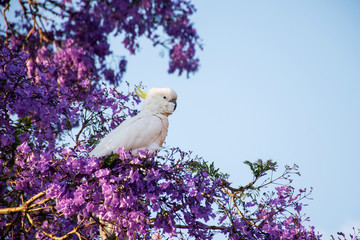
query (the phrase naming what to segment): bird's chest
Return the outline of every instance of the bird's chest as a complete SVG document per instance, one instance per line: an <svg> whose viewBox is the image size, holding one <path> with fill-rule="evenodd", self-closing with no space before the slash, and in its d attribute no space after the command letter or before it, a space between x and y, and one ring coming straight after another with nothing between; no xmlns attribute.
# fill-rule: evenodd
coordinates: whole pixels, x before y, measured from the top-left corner
<svg viewBox="0 0 360 240"><path fill-rule="evenodd" d="M167 136L168 130L169 122L167 117L160 114L158 115L156 115L160 120L162 124L162 128L160 132L159 133L158 138L157 136L158 140L159 146L161 146L165 140L166 136Z"/></svg>

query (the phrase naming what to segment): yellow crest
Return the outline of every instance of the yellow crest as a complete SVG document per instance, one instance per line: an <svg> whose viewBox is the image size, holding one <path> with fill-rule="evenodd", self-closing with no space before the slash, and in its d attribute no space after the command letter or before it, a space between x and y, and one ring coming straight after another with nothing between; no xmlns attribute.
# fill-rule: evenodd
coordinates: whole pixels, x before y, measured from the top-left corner
<svg viewBox="0 0 360 240"><path fill-rule="evenodd" d="M135 88L135 93L140 97L144 99L145 99L147 94L141 90L139 86Z"/></svg>

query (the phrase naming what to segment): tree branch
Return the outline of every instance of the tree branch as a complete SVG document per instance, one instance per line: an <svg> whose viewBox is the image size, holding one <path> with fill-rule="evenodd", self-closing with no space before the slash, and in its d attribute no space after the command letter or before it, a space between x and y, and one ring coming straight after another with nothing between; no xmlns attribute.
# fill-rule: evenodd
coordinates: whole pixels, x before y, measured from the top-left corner
<svg viewBox="0 0 360 240"><path fill-rule="evenodd" d="M243 220L245 220L246 223L254 227L258 228L260 227L251 222L247 219L245 217L238 207L235 201L235 195L233 195L232 198L232 202L238 213Z"/></svg>
<svg viewBox="0 0 360 240"><path fill-rule="evenodd" d="M81 236L78 231L81 227L82 223L86 220L84 218L78 225L78 226L71 231L60 237L58 237L45 231L44 229L39 226L32 220L31 216L27 213L26 215L31 225L32 225L37 228L41 230L43 234L53 239L58 240L63 240L67 238L71 235L76 233L80 240L81 240Z"/></svg>
<svg viewBox="0 0 360 240"><path fill-rule="evenodd" d="M9 23L5 14L5 11L8 10L9 6L9 3L7 3L7 4L3 10L2 13L4 19L6 23L6 28L5 33L6 31L5 44L6 44L8 40L8 35Z"/></svg>
<svg viewBox="0 0 360 240"><path fill-rule="evenodd" d="M34 207L46 202L47 201L51 199L49 198L48 198L38 203L36 203L30 206L29 205L46 194L46 190L45 190L34 196L27 201L21 206L20 207L4 208L0 209L0 214L7 214L19 212L25 212L29 210Z"/></svg>

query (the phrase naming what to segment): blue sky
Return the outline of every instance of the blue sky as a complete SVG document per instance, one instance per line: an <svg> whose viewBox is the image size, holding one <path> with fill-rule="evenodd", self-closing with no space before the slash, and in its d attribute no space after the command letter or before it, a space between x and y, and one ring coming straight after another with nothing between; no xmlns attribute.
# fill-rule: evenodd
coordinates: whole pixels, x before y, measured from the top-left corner
<svg viewBox="0 0 360 240"><path fill-rule="evenodd" d="M312 199L305 211L318 231L328 236L339 231L351 232L352 225L360 228L360 173L360 27L360 1L352 0L279 0L275 1L261 0L253 1L237 0L229 1L195 0L198 11L192 19L203 41L204 51L199 53L201 64L199 72L188 79L167 74L167 56L161 57L161 48L153 48L150 42L144 41L140 52L129 59L125 80L133 84L141 82L148 87L172 87L179 94L177 111L171 116L167 145L180 147L184 150L191 150L231 175L230 180L236 185L246 184L252 179L248 167L243 164L243 160L272 159L278 162L280 167L297 163L303 176L295 178L295 187L314 187ZM119 56L121 48L115 40L113 46Z"/></svg>

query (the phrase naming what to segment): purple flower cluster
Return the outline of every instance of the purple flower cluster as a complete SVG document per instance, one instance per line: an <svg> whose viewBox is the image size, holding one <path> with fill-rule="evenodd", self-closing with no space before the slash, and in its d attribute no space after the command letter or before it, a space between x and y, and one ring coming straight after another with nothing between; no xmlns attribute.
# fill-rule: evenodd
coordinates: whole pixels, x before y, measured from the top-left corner
<svg viewBox="0 0 360 240"><path fill-rule="evenodd" d="M34 61L30 59L26 60L29 55L23 52L18 53L2 43L0 49L0 71L1 91L0 106L1 138L0 142L2 147L9 146L17 142L22 143L30 140L33 148L45 149L50 152L57 146L58 140L64 137L69 130L79 126L80 120L97 122L103 126L106 121L113 127L118 124L129 114L134 114L125 103L129 101L129 96L119 93L114 89L108 91L104 89L92 89L88 78L84 74L87 65L81 60L81 56L86 56L80 51L67 49L68 53L60 51L50 58L45 57L53 54L45 49ZM97 116L85 119L86 111L97 112ZM78 59L78 68L73 67L74 58ZM110 115L105 112L107 108L112 109ZM56 64L55 60L59 55L63 55ZM71 81L77 83L65 83ZM113 116L116 112L118 117ZM105 135L104 129L101 129Z"/></svg>
<svg viewBox="0 0 360 240"><path fill-rule="evenodd" d="M0 181L1 208L21 206L23 199L28 199L48 189L55 179L68 177L68 173L62 175L59 169L74 168L89 170L92 166L93 162L80 158L73 162L66 162L57 159L67 151L62 144L67 135L77 132L73 139L75 143L74 149L80 149L83 144L90 144L120 123L126 116L135 114L136 110L131 110L138 98L130 94L126 95L118 92L114 89L94 89L89 85L83 83L88 80L81 75L81 66L85 62L81 60L82 52L75 49L72 54L66 54L59 51L54 55L64 54L64 56L78 56L78 63L80 68L73 68L69 63L75 59L60 58L62 63L53 60L57 58L46 49L42 49L42 55L33 61L27 53L16 51L1 42L0 49L0 135L1 183ZM1 215L0 227L4 227L6 223L13 223L4 234L21 234L19 224L23 221L21 215L17 214L5 216ZM69 80L74 72L78 73L71 81L78 79L77 84L62 84L58 81L62 76ZM52 229L51 219L55 217L51 213L46 222L47 226ZM29 215L23 217L33 219L26 223L29 228L36 219ZM56 217L58 223L64 223L68 225L69 219L60 220ZM39 218L49 215L46 211ZM58 229L68 229L58 225ZM67 164L59 166L59 162ZM69 67L65 64L67 60Z"/></svg>
<svg viewBox="0 0 360 240"><path fill-rule="evenodd" d="M22 178L17 178L14 188L19 191L33 195L46 188L46 196L53 207L48 210L44 209L35 213L30 214L33 221L42 222L42 227L47 231L38 231L39 236L43 236L44 232L57 236L64 234L79 225L81 234L91 239L95 238L98 234L99 221L108 222L115 225L117 234L122 237L124 233L130 237L149 239L155 234L166 235L174 237L180 234L177 227L180 223L188 227L188 234L199 239L211 239L212 233L205 228L205 223L211 218L215 217L212 206L213 200L209 196L213 195L218 187L217 181L211 181L206 172L195 174L187 166L190 156L175 148L164 158L158 158L144 152L136 157L120 149L115 162L112 163L111 168L105 168L107 159L89 158L87 149L80 146L75 149L65 149L55 157L45 153L36 158L27 144L23 144L18 147L18 159L15 163L23 169L21 173ZM34 234L37 229L33 229L28 235ZM1 219L2 227L7 219ZM38 176L34 182L34 175Z"/></svg>
<svg viewBox="0 0 360 240"><path fill-rule="evenodd" d="M280 182L286 181L291 184L292 180L288 177L292 174L299 174L292 170L297 170L297 166L291 167L286 166L284 173L275 179L265 179L261 185L256 186L256 182L262 177L265 177L268 171L273 171L277 170L268 166L275 166L272 161L262 162L260 160L254 163L247 162L253 172L258 174L259 177L255 177L254 180L247 185L239 188L233 188L224 180L222 184L222 195L216 197L216 201L221 210L221 214L218 219L220 225L227 226L221 231L231 239L235 240L240 239L321 239L321 235L317 234L312 226L307 227L305 223L309 220L301 210L304 205L303 201L307 199L311 192L305 189L301 189L296 193L295 189L289 185ZM267 190L266 187L274 183L281 185L271 191ZM228 206L229 202L233 203Z"/></svg>
<svg viewBox="0 0 360 240"><path fill-rule="evenodd" d="M246 218L256 218L257 222L253 222L258 226L251 231L247 231L243 226L242 230L244 234L250 234L250 237L254 235L258 238L266 237L268 239L320 239L320 236L316 235L313 227L305 227L303 224L304 220L301 212L303 203L300 201L310 195L304 190L299 190L299 194L295 194L294 190L291 186L283 185L283 186L275 188L276 192L271 194L265 193L260 200L256 199L253 201L246 204L248 211L252 205L255 209L253 213L248 212Z"/></svg>
<svg viewBox="0 0 360 240"><path fill-rule="evenodd" d="M200 46L199 37L189 17L196 11L194 6L188 1L169 0L161 1L144 0L138 1L120 0L98 1L85 0L79 1L42 1L34 2L21 2L22 8L16 10L15 18L6 18L7 31L4 40L11 42L12 46L18 50L22 49L29 52L34 63L38 60L45 61L50 60L49 64L53 65L53 69L62 75L56 79L61 84L68 84L82 85L77 80L84 78L84 84L89 84L90 79L95 86L102 77L112 84L119 84L126 70L126 59L123 55L118 62L111 65L118 65L117 69L110 67L106 64L106 58L112 54L107 38L112 34L123 44L124 48L133 55L139 48L139 38L144 37L152 41L155 45L160 44L168 50L170 59L169 72L172 73L178 70L179 74L195 72L198 68L198 59L195 55L196 49ZM56 52L55 56L51 52Z"/></svg>

